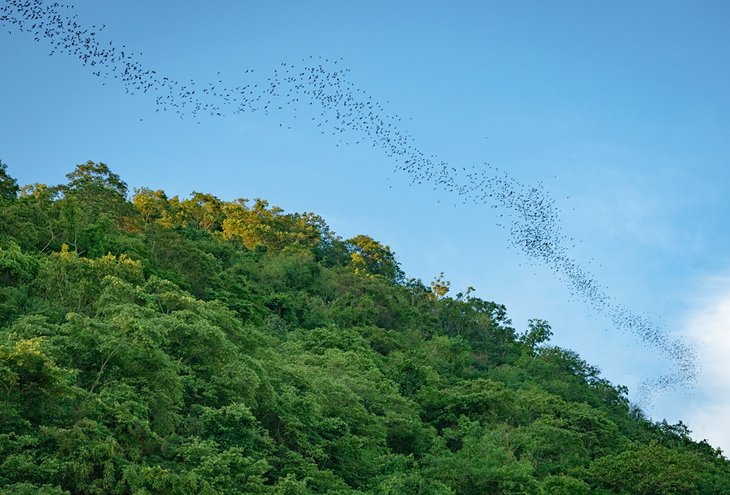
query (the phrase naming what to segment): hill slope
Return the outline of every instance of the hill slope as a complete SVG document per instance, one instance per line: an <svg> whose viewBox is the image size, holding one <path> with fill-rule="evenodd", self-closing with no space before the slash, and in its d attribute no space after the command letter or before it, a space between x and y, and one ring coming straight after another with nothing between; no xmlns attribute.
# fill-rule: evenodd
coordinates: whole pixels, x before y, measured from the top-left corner
<svg viewBox="0 0 730 495"><path fill-rule="evenodd" d="M289 214L260 200L224 202L209 194L194 193L189 199L169 198L162 191L138 190L129 202L126 184L103 164L78 165L62 186L31 185L21 190L0 166L0 492L12 494L307 494L311 493L444 494L730 494L730 464L706 442L693 442L682 424L653 423L629 405L624 388L612 385L575 353L549 345L550 325L535 319L523 334L512 328L504 306L474 297L471 291L450 297L448 283L440 279L429 286L404 276L391 249L365 235L343 241L315 214Z"/></svg>

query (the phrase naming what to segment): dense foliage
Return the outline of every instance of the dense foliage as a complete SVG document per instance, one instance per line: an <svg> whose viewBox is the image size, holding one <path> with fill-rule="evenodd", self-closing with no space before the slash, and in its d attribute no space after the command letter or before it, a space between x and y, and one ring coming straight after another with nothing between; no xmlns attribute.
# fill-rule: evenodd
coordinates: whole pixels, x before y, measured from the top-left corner
<svg viewBox="0 0 730 495"><path fill-rule="evenodd" d="M20 188L0 164L0 492L6 494L359 494L730 494L729 462L706 442L692 442L685 426L651 422L628 403L625 388L613 386L575 353L549 345L551 330L546 321L534 320L522 334L513 329L503 306L474 297L472 289L449 297L449 284L441 276L429 286L404 276L391 249L365 235L343 241L315 214L288 214L262 200L229 202L198 192L186 200L141 188L129 200L126 184L102 163L79 164L60 187L35 184Z"/></svg>

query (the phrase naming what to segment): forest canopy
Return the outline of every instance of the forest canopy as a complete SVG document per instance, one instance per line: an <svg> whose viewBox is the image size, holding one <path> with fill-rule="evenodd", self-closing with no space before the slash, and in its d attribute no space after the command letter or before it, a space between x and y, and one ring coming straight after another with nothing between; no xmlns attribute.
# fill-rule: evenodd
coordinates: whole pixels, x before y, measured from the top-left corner
<svg viewBox="0 0 730 495"><path fill-rule="evenodd" d="M225 201L207 193L193 192L189 198L169 197L164 191L140 188L130 193L127 184L103 163L79 164L61 185L18 185L0 162L0 492L10 494L381 494L730 494L730 464L719 449L692 439L686 425L652 421L628 401L626 387L614 385L572 351L549 344L553 330L547 321L534 318L523 332L513 328L504 306L475 296L472 287L452 296L443 274L429 284L406 276L390 247L364 234L343 240L315 213L288 213L262 199Z"/></svg>

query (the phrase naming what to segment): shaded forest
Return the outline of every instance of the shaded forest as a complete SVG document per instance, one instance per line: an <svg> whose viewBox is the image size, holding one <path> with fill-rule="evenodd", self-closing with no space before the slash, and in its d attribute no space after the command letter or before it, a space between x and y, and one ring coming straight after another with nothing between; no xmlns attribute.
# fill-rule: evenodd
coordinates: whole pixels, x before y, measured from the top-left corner
<svg viewBox="0 0 730 495"><path fill-rule="evenodd" d="M68 173L66 184L19 186L0 163L0 493L16 495L109 494L480 494L730 494L730 462L707 442L693 442L685 425L651 421L628 401L626 388L612 384L574 352L550 344L552 330L548 322L535 318L523 331L513 328L504 306L475 296L472 287L455 294L442 276L427 284L405 276L390 248L365 234L343 240L315 213L288 213L259 199L227 201L196 191L186 200L142 187L130 193L125 182L102 163L87 162Z"/></svg>

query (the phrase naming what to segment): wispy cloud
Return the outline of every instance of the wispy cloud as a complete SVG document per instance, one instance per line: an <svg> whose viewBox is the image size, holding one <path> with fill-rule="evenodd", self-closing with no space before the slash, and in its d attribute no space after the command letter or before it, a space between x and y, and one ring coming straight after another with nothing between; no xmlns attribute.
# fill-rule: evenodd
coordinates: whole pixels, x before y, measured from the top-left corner
<svg viewBox="0 0 730 495"><path fill-rule="evenodd" d="M730 454L730 425L727 420L730 416L730 276L708 278L693 307L684 320L683 333L690 342L696 345L701 368L697 386L698 400L686 409L683 414L689 427L693 432L693 437L698 440L707 439L713 446L722 448L726 456Z"/></svg>

